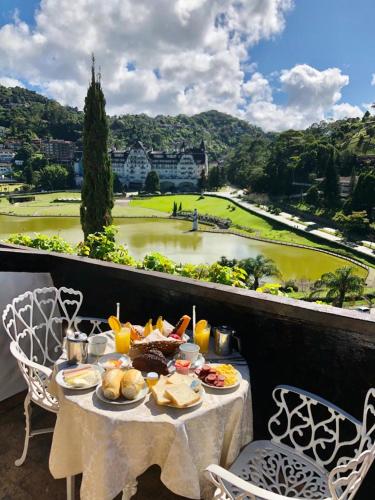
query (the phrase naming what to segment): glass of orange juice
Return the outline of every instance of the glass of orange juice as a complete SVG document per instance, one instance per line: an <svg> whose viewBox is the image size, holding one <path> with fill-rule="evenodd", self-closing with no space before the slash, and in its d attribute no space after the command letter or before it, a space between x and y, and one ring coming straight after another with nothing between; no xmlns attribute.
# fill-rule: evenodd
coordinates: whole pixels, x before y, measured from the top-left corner
<svg viewBox="0 0 375 500"><path fill-rule="evenodd" d="M130 346L131 332L130 328L122 327L119 331L115 333L115 348L116 352L124 354L126 354L129 352Z"/></svg>
<svg viewBox="0 0 375 500"><path fill-rule="evenodd" d="M204 328L196 328L196 329L194 333L194 341L200 348L200 352L203 353L208 353L209 349L210 333L211 327L208 323Z"/></svg>

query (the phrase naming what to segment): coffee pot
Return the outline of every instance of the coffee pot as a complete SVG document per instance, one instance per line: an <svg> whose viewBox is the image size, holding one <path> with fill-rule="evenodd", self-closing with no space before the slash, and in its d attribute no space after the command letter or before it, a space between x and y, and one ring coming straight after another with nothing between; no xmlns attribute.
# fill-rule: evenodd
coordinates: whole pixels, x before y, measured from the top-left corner
<svg viewBox="0 0 375 500"><path fill-rule="evenodd" d="M81 332L69 332L66 337L66 344L67 360L68 364L86 363L88 354L88 339L86 334Z"/></svg>
<svg viewBox="0 0 375 500"><path fill-rule="evenodd" d="M223 325L215 328L214 339L214 349L216 354L222 356L229 356L232 352L233 348L233 344L235 341L237 345L237 349L240 353L241 349L240 339L236 336L236 332L230 326Z"/></svg>

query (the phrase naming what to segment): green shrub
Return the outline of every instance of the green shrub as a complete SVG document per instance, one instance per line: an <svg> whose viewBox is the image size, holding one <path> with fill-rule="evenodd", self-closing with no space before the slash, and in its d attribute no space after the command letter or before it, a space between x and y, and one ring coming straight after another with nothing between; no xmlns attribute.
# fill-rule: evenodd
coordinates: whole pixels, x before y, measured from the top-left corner
<svg viewBox="0 0 375 500"><path fill-rule="evenodd" d="M103 232L88 235L86 241L80 243L74 248L58 236L49 237L41 234L33 236L18 234L10 236L7 242L15 244L56 252L72 254L77 253L78 255L135 267L142 269L168 273L199 280L212 282L242 288L247 288L248 273L241 267L237 265L235 258L231 261L225 259L212 265L187 263L178 265L167 257L157 252L148 253L141 262L137 262L128 252L126 247L115 242L117 229L114 225L103 228Z"/></svg>
<svg viewBox="0 0 375 500"><path fill-rule="evenodd" d="M136 266L136 261L128 252L127 248L123 245L116 244L115 239L118 229L112 225L103 228L103 232L98 232L93 234L89 234L86 241L82 242L77 245L77 254L81 256L85 256L97 259L120 264L132 266Z"/></svg>
<svg viewBox="0 0 375 500"><path fill-rule="evenodd" d="M223 266L218 263L215 263L209 266L208 276L208 280L212 282L233 286L241 288L247 288L246 284L247 274L245 270L239 267L235 267Z"/></svg>
<svg viewBox="0 0 375 500"><path fill-rule="evenodd" d="M173 261L168 258L157 252L153 252L146 255L143 260L141 267L144 269L163 272L170 274L175 274L176 269L176 265Z"/></svg>
<svg viewBox="0 0 375 500"><path fill-rule="evenodd" d="M198 264L198 265L187 263L176 269L176 270L180 276L206 281L208 280L209 272L209 266L204 264Z"/></svg>
<svg viewBox="0 0 375 500"><path fill-rule="evenodd" d="M283 296L287 296L288 295L284 292L280 291L281 285L277 283L267 283L262 286L257 288L256 291L273 295Z"/></svg>
<svg viewBox="0 0 375 500"><path fill-rule="evenodd" d="M28 235L20 234L16 234L10 236L7 241L8 243L26 246L37 249L45 250L53 252L73 254L74 250L72 246L60 237L55 235L51 237L43 234L37 234L33 237Z"/></svg>

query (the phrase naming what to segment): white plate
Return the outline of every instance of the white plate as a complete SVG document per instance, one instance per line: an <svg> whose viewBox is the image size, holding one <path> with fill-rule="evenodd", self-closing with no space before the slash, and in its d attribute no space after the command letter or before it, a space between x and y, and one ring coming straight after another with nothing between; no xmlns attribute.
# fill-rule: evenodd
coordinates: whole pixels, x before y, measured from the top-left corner
<svg viewBox="0 0 375 500"><path fill-rule="evenodd" d="M111 359L122 360L122 364L119 368L125 368L129 367L131 362L129 357L125 354L117 353L110 353L100 357L98 360L98 364L101 368L105 369L109 369L104 366L105 362Z"/></svg>
<svg viewBox="0 0 375 500"><path fill-rule="evenodd" d="M236 369L237 377L237 381L236 383L229 386L219 387L212 385L208 384L202 380L200 379L203 386L207 387L211 389L217 390L219 391L231 389L238 387L241 383L242 377L241 373L237 370ZM231 364L229 363L206 363L208 364L212 367L218 366L222 364Z"/></svg>
<svg viewBox="0 0 375 500"><path fill-rule="evenodd" d="M96 389L95 393L100 400L106 403L116 405L126 405L135 403L140 400L144 398L147 394L148 393L148 389L147 385L143 388L135 399L131 400L127 400L121 396L120 397L119 399L115 400L111 400L106 398L103 393L101 383Z"/></svg>
<svg viewBox="0 0 375 500"><path fill-rule="evenodd" d="M96 365L91 364L87 364L87 366L90 366L96 370L98 374L97 381L91 385L80 387L67 384L64 379L63 376L64 369L59 371L57 374L55 379L58 384L59 385L64 388L74 390L84 390L95 387L96 386L100 383L101 383L101 375L103 371L104 370L100 367ZM76 367L79 368L80 364ZM66 368L67 370L70 368Z"/></svg>

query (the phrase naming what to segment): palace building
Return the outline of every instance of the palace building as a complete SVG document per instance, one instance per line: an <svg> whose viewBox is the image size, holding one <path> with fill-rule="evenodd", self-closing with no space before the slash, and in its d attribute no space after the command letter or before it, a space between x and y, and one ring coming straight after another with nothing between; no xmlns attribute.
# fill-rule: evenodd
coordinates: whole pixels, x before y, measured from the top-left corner
<svg viewBox="0 0 375 500"><path fill-rule="evenodd" d="M202 140L199 148L187 148L184 143L177 151L170 152L149 150L148 152L140 141L135 142L132 147L124 151L112 150L110 155L113 172L117 174L122 184L128 189L136 188L141 189L144 185L147 175L151 170L155 170L159 176L161 188L164 191L178 189L184 191L195 190L203 169L208 175L208 157L204 141ZM74 168L77 184L81 184L83 172L82 165L82 152L76 154L74 161Z"/></svg>

